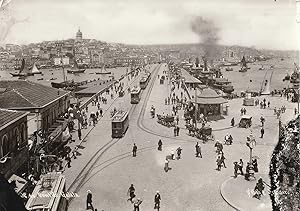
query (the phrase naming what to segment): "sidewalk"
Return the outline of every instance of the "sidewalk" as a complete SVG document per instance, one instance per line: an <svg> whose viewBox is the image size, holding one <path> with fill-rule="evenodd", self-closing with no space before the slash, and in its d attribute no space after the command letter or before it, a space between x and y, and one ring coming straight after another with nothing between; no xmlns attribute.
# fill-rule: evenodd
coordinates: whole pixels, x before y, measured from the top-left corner
<svg viewBox="0 0 300 211"><path fill-rule="evenodd" d="M220 187L220 192L224 200L232 207L236 210L245 211L267 211L272 210L272 206L271 201L269 195L269 187L265 184L264 195L259 199L253 198L254 190L257 180L261 177L265 182L269 183L268 175L258 175L260 174L256 175L255 174L256 180L252 181L246 181L243 176L239 176L236 178L231 177L222 183Z"/></svg>

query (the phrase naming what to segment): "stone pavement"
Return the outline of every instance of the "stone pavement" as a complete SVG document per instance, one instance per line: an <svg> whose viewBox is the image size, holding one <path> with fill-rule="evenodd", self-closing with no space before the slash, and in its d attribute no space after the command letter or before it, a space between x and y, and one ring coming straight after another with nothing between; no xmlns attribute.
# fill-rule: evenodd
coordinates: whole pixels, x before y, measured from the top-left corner
<svg viewBox="0 0 300 211"><path fill-rule="evenodd" d="M261 199L253 198L254 190L257 180L253 181L246 181L243 176L239 176L236 178L231 177L223 182L220 188L220 192L225 201L236 210L245 211L272 211L272 206L271 201L269 195L269 188L266 184ZM256 179L259 179L260 177L269 184L269 179L268 175L256 175Z"/></svg>
<svg viewBox="0 0 300 211"><path fill-rule="evenodd" d="M137 197L144 199L140 210L153 210L153 199L155 192L159 190L162 197L161 210L180 211L196 211L207 210L220 211L235 210L223 198L220 193L220 186L233 175L233 162L242 158L246 163L249 159L249 150L245 144L245 140L250 131L246 129L234 127L227 129L226 125L230 125L230 119L234 116L239 120L239 111L243 99L230 100L231 105L229 116L222 120L210 123L214 129L222 129L213 132L217 139L223 140L226 133L230 132L234 138L234 144L230 146L224 146L224 151L227 167L220 171L216 171L216 155L213 141L206 144L201 143L203 158L195 158L195 145L198 139L188 136L185 130L181 129L179 137L174 138L172 128L168 128L158 124L156 119L150 119L150 106L154 105L157 113L170 111L171 107L164 105L164 99L169 93L168 84L161 85L156 77L154 86L147 103L145 114L139 119L145 97L145 91L142 96L142 101L138 104L130 117L130 126L124 137L115 144L100 152L100 156L94 159L90 163L94 164L91 169L82 175L79 180L84 179L75 185L81 187L76 190L80 197L73 200L70 206L70 210L78 211L85 210L85 199L86 191L90 189L93 193L94 205L99 210L111 210L115 211L132 210L132 204L128 202L126 192L131 183L135 185ZM259 134L259 120L261 111L267 119L266 124L266 136L261 140L257 137L259 144L253 151L254 156L258 157L259 173L264 175L268 174L269 163L273 148L277 141L278 121L272 113L272 109L261 110L254 107L247 107L248 111L254 117L253 128L256 138ZM89 153L85 161L81 163L81 168L86 165L91 166L87 160L110 139L110 124L101 124L88 136L84 151ZM179 145L183 150L182 159L170 161L170 171L166 173L163 169L165 157L170 154L170 150L175 150ZM281 99L273 97L271 101L271 107L285 102ZM138 148L137 157L133 158L131 152L133 143L136 143ZM161 138L163 142L163 151L157 151L157 142ZM292 103L284 116L292 114ZM183 127L182 113L180 113L180 126ZM101 121L108 122L110 118L106 116ZM126 104L128 98L124 98L122 103ZM239 199L233 198L232 203ZM160 68L160 74L165 67ZM108 149L110 153L105 153Z"/></svg>
<svg viewBox="0 0 300 211"><path fill-rule="evenodd" d="M86 148L87 149L93 149L93 146L95 146L94 139L91 140L89 136L92 130L97 129L95 130L100 130L105 131L110 130L106 134L106 138L101 141L102 144L108 142L111 138L111 132L110 111L115 107L119 107L115 103L120 101L119 96L118 98L114 91L114 99L111 99L110 95L103 94L103 96L107 98L107 104L100 103L103 110L103 117L100 117L96 126L89 125L87 129L82 129L82 140L79 139L77 132L78 127L76 119L74 131L72 132L72 136L75 141L67 145L71 147L72 150L77 152L76 160L74 156L72 156L71 168L67 168L67 164L64 160L64 173L67 179L67 189L72 184L82 169L88 162L91 157L91 154L84 152ZM127 76L121 80L125 85L126 94L128 97L127 89L126 85L131 86L135 85L139 82L140 74L138 76L133 78L129 82ZM88 118L91 112L97 112L97 105L88 104ZM155 68L152 65L151 68ZM103 125L105 129L103 129Z"/></svg>

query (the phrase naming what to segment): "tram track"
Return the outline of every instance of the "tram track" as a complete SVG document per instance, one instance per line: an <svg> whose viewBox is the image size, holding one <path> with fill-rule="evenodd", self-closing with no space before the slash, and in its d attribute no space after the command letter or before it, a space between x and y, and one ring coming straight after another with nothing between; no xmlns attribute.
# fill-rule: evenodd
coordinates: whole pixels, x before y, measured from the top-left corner
<svg viewBox="0 0 300 211"><path fill-rule="evenodd" d="M169 139L174 139L178 141L182 141L195 143L196 140L186 139L182 138L178 138L170 135L170 136L162 134L158 132L152 130L146 127L143 122L143 118L145 114L148 100L149 100L151 93L151 89L152 91L155 82L156 76L157 78L158 71L156 71L155 75L151 80L149 90L148 88L147 93L142 105L141 112L138 118L137 125L141 130L147 133L152 135ZM258 143L255 145L266 146L272 146L272 147L276 146L276 144L268 143ZM246 143L244 142L239 141L234 143L237 144L243 145ZM211 130L214 131L219 131L224 129L214 129L216 130ZM214 142L208 142L205 144L214 144ZM270 79L271 79L273 75L274 70L273 69ZM266 73L264 78L266 77L267 73ZM227 129L231 129L229 128L226 128L223 130Z"/></svg>
<svg viewBox="0 0 300 211"><path fill-rule="evenodd" d="M96 164L100 159L106 151L107 151L113 146L121 140L123 138L112 138L111 140L106 143L96 151L88 161L86 165L81 170L77 176L68 188L66 192L72 192L77 193L86 182L86 179L93 169ZM133 104L135 105L131 105L128 114L130 117L135 110L137 106L137 104ZM116 97L113 102L108 108L105 113L107 113L114 103L119 97ZM139 78L134 79L131 84L126 87L128 87ZM74 198L70 198L68 203L71 203L73 199ZM154 70L155 71L160 66L156 66ZM94 129L95 127L91 128Z"/></svg>

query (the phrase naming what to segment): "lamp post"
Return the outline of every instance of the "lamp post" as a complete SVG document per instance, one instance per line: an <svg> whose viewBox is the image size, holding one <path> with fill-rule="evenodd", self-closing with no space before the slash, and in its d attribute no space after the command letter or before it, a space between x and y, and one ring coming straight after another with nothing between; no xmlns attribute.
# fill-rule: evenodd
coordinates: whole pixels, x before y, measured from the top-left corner
<svg viewBox="0 0 300 211"><path fill-rule="evenodd" d="M248 135L246 145L249 147L250 151L250 155L249 168L251 172L253 168L252 161L253 153L253 149L256 145L256 142L254 137L252 133L252 132L251 130L249 137ZM252 176L255 180L254 174L253 173L249 173L249 180Z"/></svg>

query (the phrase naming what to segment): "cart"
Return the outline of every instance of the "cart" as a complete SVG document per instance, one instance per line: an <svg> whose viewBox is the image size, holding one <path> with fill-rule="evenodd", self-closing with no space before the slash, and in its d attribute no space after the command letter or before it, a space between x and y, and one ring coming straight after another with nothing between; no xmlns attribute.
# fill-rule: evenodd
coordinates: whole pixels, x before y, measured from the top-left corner
<svg viewBox="0 0 300 211"><path fill-rule="evenodd" d="M242 116L242 117L239 123L239 127L243 128L247 128L251 127L252 123L252 117L247 115L246 115Z"/></svg>

